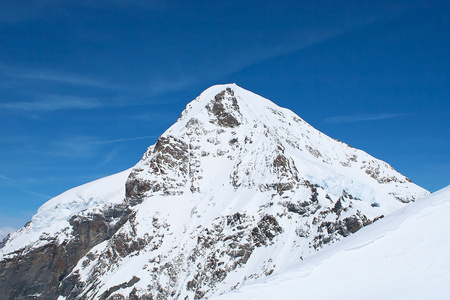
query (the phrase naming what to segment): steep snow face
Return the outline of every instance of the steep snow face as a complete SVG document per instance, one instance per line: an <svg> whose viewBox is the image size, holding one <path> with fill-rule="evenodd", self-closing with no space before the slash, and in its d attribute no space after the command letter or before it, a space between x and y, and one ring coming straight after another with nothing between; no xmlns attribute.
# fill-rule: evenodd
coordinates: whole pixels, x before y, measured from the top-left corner
<svg viewBox="0 0 450 300"><path fill-rule="evenodd" d="M149 147L139 163L131 170L112 177L111 182L95 183L79 199L69 192L51 200L42 207L29 225L11 236L2 249L5 270L14 266L13 261L21 255L33 256L33 250L50 243L56 247L58 256L72 258L70 263L57 265L58 279L54 292L68 299L87 298L141 297L195 299L217 295L264 276L278 273L319 251L324 246L349 235L428 193L414 184L387 164L345 144L332 139L316 130L292 112L279 107L270 101L233 84L210 87L187 106L179 120L160 137L155 145ZM50 232L44 231L45 224L56 224ZM38 286L23 293L39 292ZM26 245L25 238L32 242Z"/></svg>
<svg viewBox="0 0 450 300"><path fill-rule="evenodd" d="M450 240L446 231L450 226L450 186L449 186L396 212L339 243L315 255L303 263L292 267L287 271L260 281L214 299L298 299L300 294L304 299L357 299L364 295L364 299L447 299L450 294L450 260ZM316 288L324 285L326 282L326 288Z"/></svg>

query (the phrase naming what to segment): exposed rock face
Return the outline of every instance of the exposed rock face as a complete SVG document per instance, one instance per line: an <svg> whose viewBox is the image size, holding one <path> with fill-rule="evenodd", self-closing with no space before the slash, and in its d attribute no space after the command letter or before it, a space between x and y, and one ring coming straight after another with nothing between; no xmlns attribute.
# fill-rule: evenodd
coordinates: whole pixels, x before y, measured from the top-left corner
<svg viewBox="0 0 450 300"><path fill-rule="evenodd" d="M135 168L132 172L126 184L126 196L131 204L136 204L149 192L161 192L167 195L182 193L178 188L185 185L188 181L189 161L188 145L182 141L172 136L160 137L152 150L152 158L149 162L147 168ZM156 175L154 180L142 180L138 179L139 174L145 172Z"/></svg>
<svg viewBox="0 0 450 300"><path fill-rule="evenodd" d="M241 116L238 103L234 95L234 91L229 88L222 91L214 97L214 98L206 107L209 113L215 117L215 119L211 121L222 127L227 127L232 128L236 127L240 125L239 119Z"/></svg>
<svg viewBox="0 0 450 300"><path fill-rule="evenodd" d="M123 185L122 194L103 192L101 204L95 205L89 195L81 200L77 192L63 203L49 204L28 226L5 241L0 251L0 293L7 299L56 299L59 295L69 299L200 299L223 293L255 279L282 270L315 253L326 245L352 234L394 210L427 193L385 163L322 134L291 112L234 85L211 87L189 104L179 120L160 137L155 145L148 148L141 161L121 180L113 183ZM78 208L57 229L48 230L35 224L52 218L61 205ZM17 246L25 237L31 241L27 246Z"/></svg>
<svg viewBox="0 0 450 300"><path fill-rule="evenodd" d="M73 284L66 279L79 260L91 249L98 244L110 238L123 224L129 218L131 211L126 206L120 205L95 214L78 215L69 220L72 227L72 239L60 243L54 238L48 238L47 243L40 247L29 249L23 249L9 254L9 256L0 261L0 295L6 299L29 299L29 295L40 295L35 298L50 299L55 299L66 290L71 290Z"/></svg>

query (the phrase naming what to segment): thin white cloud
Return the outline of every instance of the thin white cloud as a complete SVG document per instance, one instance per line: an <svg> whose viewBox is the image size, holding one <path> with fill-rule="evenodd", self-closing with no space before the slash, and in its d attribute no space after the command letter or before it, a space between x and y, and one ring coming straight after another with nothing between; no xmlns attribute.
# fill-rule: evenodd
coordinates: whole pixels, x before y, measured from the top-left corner
<svg viewBox="0 0 450 300"><path fill-rule="evenodd" d="M9 178L0 174L0 179L7 180L11 180Z"/></svg>
<svg viewBox="0 0 450 300"><path fill-rule="evenodd" d="M5 176L0 174L0 186L13 186L17 187L20 191L31 194L32 195L38 196L42 198L49 199L51 198L51 196L37 192L33 191L23 188L25 182L29 182L29 179L23 179L19 181Z"/></svg>
<svg viewBox="0 0 450 300"><path fill-rule="evenodd" d="M73 75L63 74L53 72L31 71L27 71L29 72L24 72L16 74L16 77L27 79L47 81L52 81L57 82L74 85L95 87L100 88L114 89L121 88L120 86L107 83L95 79Z"/></svg>
<svg viewBox="0 0 450 300"><path fill-rule="evenodd" d="M394 118L401 117L407 115L403 113L399 114L385 113L382 113L378 114L364 114L344 115L332 117L325 119L325 122L328 123L334 124L347 123L359 122L368 121L373 121Z"/></svg>
<svg viewBox="0 0 450 300"><path fill-rule="evenodd" d="M152 135L148 136L144 136L127 138L109 140L105 140L94 142L92 143L95 144L103 144L118 143L130 141L147 139L159 137L156 135Z"/></svg>
<svg viewBox="0 0 450 300"><path fill-rule="evenodd" d="M72 136L67 136L57 141L53 141L50 145L50 149L46 154L50 155L54 155L66 157L74 157L79 158L92 156L98 149L98 144L97 146L98 139L94 137L82 135L74 135Z"/></svg>
<svg viewBox="0 0 450 300"><path fill-rule="evenodd" d="M113 161L119 154L121 150L123 150L122 146L121 148L116 149L112 149L114 150L108 152L104 157L103 164L107 164Z"/></svg>
<svg viewBox="0 0 450 300"><path fill-rule="evenodd" d="M47 200L51 198L52 198L52 196L45 194L33 191L26 189L20 189L23 191L32 195L40 197Z"/></svg>
<svg viewBox="0 0 450 300"><path fill-rule="evenodd" d="M153 110L151 111L146 111L139 113L135 114L137 113L122 116L123 119L127 119L135 121L137 120L139 121L153 123L163 124L168 123L166 124L171 125L179 116L179 112L177 111L167 111L163 112ZM171 100L167 100L164 104L168 105L169 104L170 106Z"/></svg>
<svg viewBox="0 0 450 300"><path fill-rule="evenodd" d="M9 110L23 111L42 112L49 112L61 110L74 109L93 109L102 106L101 102L94 98L90 98L69 96L50 95L45 97L42 100L26 101L3 103L0 104L0 109Z"/></svg>
<svg viewBox="0 0 450 300"><path fill-rule="evenodd" d="M149 139L159 137L155 135L115 139L108 140L100 139L96 137L84 135L74 135L65 137L57 141L53 141L51 144L51 150L44 152L48 155L54 155L66 157L74 157L78 158L85 157L89 157L100 151L102 145L127 142L132 141Z"/></svg>
<svg viewBox="0 0 450 300"><path fill-rule="evenodd" d="M67 73L51 70L46 70L24 69L9 66L4 64L0 64L0 72L5 76L11 78L26 80L48 81L53 82L72 85L81 86L85 86L106 89L123 89L124 87L120 85L114 84L97 79L86 76L79 75Z"/></svg>
<svg viewBox="0 0 450 300"><path fill-rule="evenodd" d="M15 184L14 180L6 176L0 174L0 186L10 186L15 185Z"/></svg>

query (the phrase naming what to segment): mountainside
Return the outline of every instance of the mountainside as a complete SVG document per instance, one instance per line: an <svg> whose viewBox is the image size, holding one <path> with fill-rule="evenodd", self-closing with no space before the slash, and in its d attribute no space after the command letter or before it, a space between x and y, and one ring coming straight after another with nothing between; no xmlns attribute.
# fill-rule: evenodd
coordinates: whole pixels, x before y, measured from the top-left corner
<svg viewBox="0 0 450 300"><path fill-rule="evenodd" d="M449 186L394 213L373 225L365 228L353 236L315 255L303 264L296 265L287 271L246 286L217 298L238 300L243 299L299 299L299 295L306 299L448 299L450 292L450 239L446 231L450 226L450 186ZM326 283L326 288L316 288Z"/></svg>
<svg viewBox="0 0 450 300"><path fill-rule="evenodd" d="M428 193L385 163L319 132L292 112L233 84L212 86L187 105L179 120L160 137L155 145L150 146L138 164L129 170L73 189L47 202L24 228L8 236L0 247L0 294L9 299L57 299L150 299L198 299L220 294L261 277L280 272L319 251L324 246L349 235Z"/></svg>

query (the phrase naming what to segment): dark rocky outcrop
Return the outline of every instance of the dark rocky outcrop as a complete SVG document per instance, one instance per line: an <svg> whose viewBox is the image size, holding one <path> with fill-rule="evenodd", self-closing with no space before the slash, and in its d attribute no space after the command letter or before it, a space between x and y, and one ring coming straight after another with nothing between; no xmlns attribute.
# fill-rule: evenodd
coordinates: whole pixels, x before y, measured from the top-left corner
<svg viewBox="0 0 450 300"><path fill-rule="evenodd" d="M256 246L259 247L263 245L267 245L271 241L272 241L274 237L283 231L283 230L274 216L269 215L265 215L258 223L256 227L253 228L251 234L253 239Z"/></svg>
<svg viewBox="0 0 450 300"><path fill-rule="evenodd" d="M154 147L152 155L147 170L136 168L132 171L126 183L126 195L128 203L133 206L141 203L147 192L160 192L167 195L177 193L178 188L187 184L187 176L189 172L189 146L181 140L171 136L166 137L160 137ZM158 180L150 181L142 178L146 171L159 176ZM167 176L171 170L179 174L178 178L181 178L181 182Z"/></svg>
<svg viewBox="0 0 450 300"><path fill-rule="evenodd" d="M225 89L215 96L215 98L206 107L211 115L215 117L215 122L220 126L224 127L233 128L241 125L236 115L240 115L239 106L233 92L230 88Z"/></svg>
<svg viewBox="0 0 450 300"><path fill-rule="evenodd" d="M113 293L119 290L120 289L130 287L134 285L136 283L140 281L140 278L133 276L133 278L129 281L125 283L123 283L119 285L114 286L110 288L102 294L99 298L99 300L105 300Z"/></svg>
<svg viewBox="0 0 450 300"><path fill-rule="evenodd" d="M82 214L74 216L70 220L73 238L60 244L55 240L50 240L42 246L30 249L25 248L11 254L6 258L0 261L0 294L3 299L56 299L61 293L70 291L73 287L73 280L66 279L80 258L84 256L91 248L108 239L118 230L131 215L131 210L121 204L98 213Z"/></svg>

